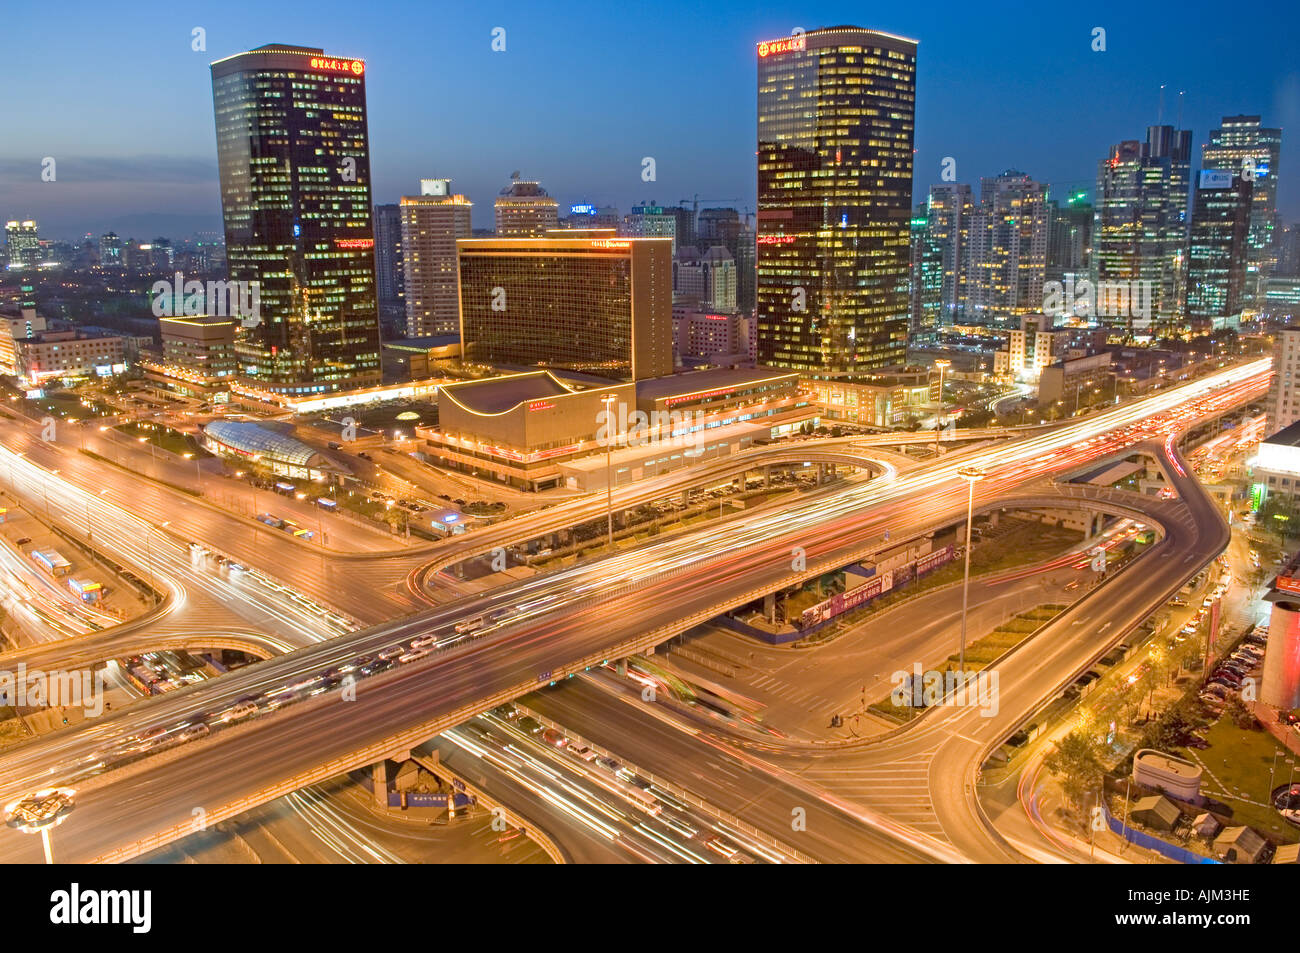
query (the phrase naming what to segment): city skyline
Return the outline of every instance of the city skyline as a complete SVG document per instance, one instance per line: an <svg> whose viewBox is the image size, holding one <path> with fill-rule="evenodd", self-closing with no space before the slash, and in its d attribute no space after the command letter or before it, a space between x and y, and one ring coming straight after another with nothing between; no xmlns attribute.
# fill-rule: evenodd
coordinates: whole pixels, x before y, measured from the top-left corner
<svg viewBox="0 0 1300 953"><path fill-rule="evenodd" d="M1014 167L1060 192L1093 187L1095 166L1111 144L1159 121L1178 126L1178 90L1186 90L1181 127L1192 130L1193 171L1199 167L1201 148L1224 115L1260 114L1265 124L1284 129L1300 116L1300 73L1241 70L1232 61L1234 47L1254 61L1285 63L1285 30L1259 32L1247 24L1221 23L1212 36L1196 27L1195 6L1176 22L1151 12L1102 8L1086 20L1051 11L993 32L976 12L953 11L937 24L930 18L888 12L868 17L837 3L794 12L717 5L706 29L681 32L675 4L654 13L585 11L553 15L506 6L481 14L452 13L439 20L439 56L432 61L419 50L424 32L392 29L408 12L364 24L330 12L342 8L327 2L307 24L291 12L223 7L220 24L158 19L156 3L121 15L86 6L68 28L12 51L11 103L24 136L0 147L0 217L37 220L45 238L73 239L111 229L140 238L220 228L220 205L210 100L204 88L210 62L272 41L314 46L367 60L376 204L395 202L419 177L446 177L475 203L475 227L490 227L492 199L514 169L541 182L562 207L587 202L626 209L645 200L668 206L700 194L702 204L754 208L755 43L803 29L850 23L919 40L916 147L912 201L921 201L949 156L956 160L956 181L972 183ZM117 81L138 83L134 96L69 122L51 104L85 95L96 48L137 43L147 35L153 57L125 58L116 67ZM623 37L672 37L665 43L644 42L650 71L631 70ZM1287 222L1300 218L1300 196L1282 187L1278 211ZM57 161L57 180L33 191L47 155ZM1280 176L1300 175L1300 158L1283 148ZM1091 50L1094 24L1107 30L1105 52ZM641 179L645 156L656 158L656 181ZM985 55L970 55L974 35L988 35ZM505 51L491 51L496 26L505 28ZM203 28L206 50L192 50L194 28ZM1289 14L1278 4L1273 15L1283 27ZM22 36L25 12L10 16ZM677 66L661 70L665 48ZM592 72L605 77L599 85L583 81Z"/></svg>

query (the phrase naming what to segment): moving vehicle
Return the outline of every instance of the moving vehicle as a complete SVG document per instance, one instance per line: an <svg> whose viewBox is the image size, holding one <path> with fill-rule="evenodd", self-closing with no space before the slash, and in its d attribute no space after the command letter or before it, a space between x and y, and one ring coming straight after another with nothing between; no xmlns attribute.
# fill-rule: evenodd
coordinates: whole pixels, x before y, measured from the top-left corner
<svg viewBox="0 0 1300 953"><path fill-rule="evenodd" d="M481 616L457 622L454 627L454 631L458 634L464 634L482 629L485 624L484 618Z"/></svg>
<svg viewBox="0 0 1300 953"><path fill-rule="evenodd" d="M430 654L426 650L418 649L402 655L398 657L398 662L404 664L416 661L426 657Z"/></svg>
<svg viewBox="0 0 1300 953"><path fill-rule="evenodd" d="M396 645L380 650L377 654L377 658L383 661L389 661L397 658L406 653L406 648L401 645Z"/></svg>

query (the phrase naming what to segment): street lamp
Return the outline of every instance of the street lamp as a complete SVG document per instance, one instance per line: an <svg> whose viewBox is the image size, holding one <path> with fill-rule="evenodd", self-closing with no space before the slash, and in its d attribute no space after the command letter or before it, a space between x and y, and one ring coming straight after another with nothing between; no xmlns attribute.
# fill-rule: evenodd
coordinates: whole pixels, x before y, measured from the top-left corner
<svg viewBox="0 0 1300 953"><path fill-rule="evenodd" d="M606 420L605 424L606 434L606 474L607 496L607 527L608 543L612 550L614 542L612 515L612 455L613 433L613 403L617 398L614 393L604 394L600 399L605 406Z"/></svg>
<svg viewBox="0 0 1300 953"><path fill-rule="evenodd" d="M196 475L197 491L200 497L203 491L199 458L193 452L186 452L181 455L187 460L194 459L196 470Z"/></svg>
<svg viewBox="0 0 1300 953"><path fill-rule="evenodd" d="M75 791L65 788L51 788L30 794L6 806L6 824L25 833L41 833L46 863L53 864L50 830L63 822L75 806L74 799Z"/></svg>
<svg viewBox="0 0 1300 953"><path fill-rule="evenodd" d="M987 475L984 470L973 466L960 468L958 475L968 482L968 509L966 525L965 566L964 570L959 663L959 673L964 676L965 670L965 652L967 628L968 595L973 513L973 489L976 482L984 479Z"/></svg>
<svg viewBox="0 0 1300 953"><path fill-rule="evenodd" d="M943 392L944 371L951 365L951 360L939 359L932 363L939 371L938 408L936 414L935 435L935 452L938 457L940 450L940 435L942 427Z"/></svg>

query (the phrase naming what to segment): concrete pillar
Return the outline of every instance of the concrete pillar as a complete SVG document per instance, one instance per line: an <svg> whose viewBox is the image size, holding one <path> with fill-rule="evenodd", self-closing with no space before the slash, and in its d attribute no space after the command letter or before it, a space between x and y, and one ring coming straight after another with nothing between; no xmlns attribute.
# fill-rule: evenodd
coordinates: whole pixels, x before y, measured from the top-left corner
<svg viewBox="0 0 1300 953"><path fill-rule="evenodd" d="M776 592L765 594L763 608L764 616L770 624L775 624L776 598Z"/></svg>
<svg viewBox="0 0 1300 953"><path fill-rule="evenodd" d="M655 649L656 647L652 645L647 648L643 653L643 654L651 656L655 654Z"/></svg>
<svg viewBox="0 0 1300 953"><path fill-rule="evenodd" d="M990 529L995 529L999 524L999 519L1001 514L1001 510L995 510L988 514L987 515L988 525Z"/></svg>
<svg viewBox="0 0 1300 953"><path fill-rule="evenodd" d="M689 489L687 489L682 491L682 505L685 506L689 505Z"/></svg>
<svg viewBox="0 0 1300 953"><path fill-rule="evenodd" d="M388 782L387 761L381 760L372 766L372 774L373 792L376 804L382 808L387 808L388 804L387 795Z"/></svg>
<svg viewBox="0 0 1300 953"><path fill-rule="evenodd" d="M625 659L619 659L616 663L616 671L619 676L627 677L627 660Z"/></svg>
<svg viewBox="0 0 1300 953"><path fill-rule="evenodd" d="M763 474L764 488L770 488L772 483L772 465L763 466Z"/></svg>

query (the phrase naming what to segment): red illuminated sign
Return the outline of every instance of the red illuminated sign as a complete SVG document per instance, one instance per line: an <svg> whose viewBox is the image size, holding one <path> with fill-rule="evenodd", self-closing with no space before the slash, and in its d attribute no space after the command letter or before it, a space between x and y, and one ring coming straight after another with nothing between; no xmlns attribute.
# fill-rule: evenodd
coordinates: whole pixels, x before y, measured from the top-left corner
<svg viewBox="0 0 1300 953"><path fill-rule="evenodd" d="M607 239L602 239L598 240L592 240L591 247L595 248L610 249L629 249L632 244L628 241L622 241Z"/></svg>
<svg viewBox="0 0 1300 953"><path fill-rule="evenodd" d="M364 71L364 63L360 60L339 59L320 57L312 57L310 61L310 68L336 72L342 72L360 76Z"/></svg>
<svg viewBox="0 0 1300 953"><path fill-rule="evenodd" d="M374 244L374 239L336 239L335 244L337 248L346 249L353 249L372 248Z"/></svg>
<svg viewBox="0 0 1300 953"><path fill-rule="evenodd" d="M556 405L554 401L534 401L529 403L528 408L529 412L554 408Z"/></svg>
<svg viewBox="0 0 1300 953"><path fill-rule="evenodd" d="M762 244L782 244L793 243L795 240L795 236L785 235L761 235L757 237L757 243Z"/></svg>
<svg viewBox="0 0 1300 953"><path fill-rule="evenodd" d="M763 41L758 44L758 54L760 58L775 54L796 51L804 51L806 47L806 39L804 33L772 41Z"/></svg>

